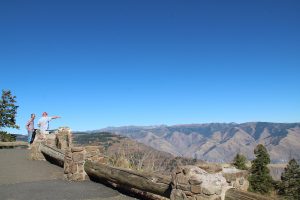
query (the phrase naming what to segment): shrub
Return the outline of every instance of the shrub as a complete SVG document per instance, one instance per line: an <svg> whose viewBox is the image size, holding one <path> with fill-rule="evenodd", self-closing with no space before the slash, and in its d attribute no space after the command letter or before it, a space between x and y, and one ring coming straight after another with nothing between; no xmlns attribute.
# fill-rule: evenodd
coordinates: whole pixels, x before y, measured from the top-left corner
<svg viewBox="0 0 300 200"><path fill-rule="evenodd" d="M0 131L0 141L3 142L11 142L16 141L16 137L15 136L8 133L4 131Z"/></svg>
<svg viewBox="0 0 300 200"><path fill-rule="evenodd" d="M233 165L238 169L243 170L247 170L246 163L246 157L243 155L238 153L235 157L233 161Z"/></svg>

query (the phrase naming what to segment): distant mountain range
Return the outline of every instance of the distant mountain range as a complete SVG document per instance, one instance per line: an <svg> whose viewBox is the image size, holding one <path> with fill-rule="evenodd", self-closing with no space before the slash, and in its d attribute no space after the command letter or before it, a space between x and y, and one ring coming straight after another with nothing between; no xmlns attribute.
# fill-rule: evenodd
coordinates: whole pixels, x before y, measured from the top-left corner
<svg viewBox="0 0 300 200"><path fill-rule="evenodd" d="M162 151L170 153L176 156L180 156L199 159L211 162L230 162L237 153L243 153L249 160L254 158L253 150L257 144L263 144L267 147L273 163L284 163L293 158L300 160L300 123L280 123L258 122L250 122L241 124L233 123L218 123L194 124L167 126L163 125L157 126L139 126L109 127L94 132L102 131L111 132L119 135L128 137Z"/></svg>

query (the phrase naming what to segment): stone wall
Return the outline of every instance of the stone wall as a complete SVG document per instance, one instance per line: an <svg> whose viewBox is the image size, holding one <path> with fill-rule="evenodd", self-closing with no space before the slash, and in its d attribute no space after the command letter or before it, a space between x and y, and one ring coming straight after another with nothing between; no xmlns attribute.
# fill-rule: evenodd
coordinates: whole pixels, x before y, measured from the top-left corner
<svg viewBox="0 0 300 200"><path fill-rule="evenodd" d="M87 146L83 147L73 147L68 149L65 154L64 171L64 175L65 179L75 181L80 181L88 179L88 177L84 170L84 167L85 161L90 160L90 161L104 163L104 157L100 155L102 155L102 149L97 146Z"/></svg>
<svg viewBox="0 0 300 200"><path fill-rule="evenodd" d="M222 175L221 172L213 174L211 174L200 168L196 166L183 166L178 168L173 172L172 179L172 190L170 199L173 200L219 200L224 199L225 193L230 187L226 180Z"/></svg>
<svg viewBox="0 0 300 200"><path fill-rule="evenodd" d="M173 200L224 200L226 191L231 188L234 188L247 191L249 184L246 171L238 170L234 168L222 168L222 166L213 164L203 164L196 166L180 166L173 172L171 184L172 188L170 199ZM39 130L37 133L37 138L31 146L31 159L36 160L45 160L40 147L42 143L53 148L49 148L61 152L61 158L64 168L64 178L73 181L82 181L88 179L88 177L84 169L84 165L87 160L98 163L105 164L106 161L103 155L103 149L98 146L94 146L74 147L72 143L72 135L69 128L60 128L53 134L46 135L46 138L39 137Z"/></svg>
<svg viewBox="0 0 300 200"><path fill-rule="evenodd" d="M73 146L73 142L71 130L66 127L62 127L58 129L53 133L42 136L39 130L37 130L35 140L31 146L30 157L33 160L45 160L44 156L41 152L41 144L47 145L47 146L62 150L65 156L64 159L64 175L65 179L70 180L74 180L79 181L84 180L88 178L84 170L84 164L86 160L91 160L89 161L104 163L104 158L101 153L103 149L97 146L75 147Z"/></svg>
<svg viewBox="0 0 300 200"><path fill-rule="evenodd" d="M224 200L226 191L231 188L236 188L241 190L247 190L249 184L247 180L247 172L233 168L227 169L223 169L220 167L212 165L205 165L203 166L182 166L178 167L173 173L172 178L172 190L170 199L173 200ZM203 167L204 169L200 168Z"/></svg>
<svg viewBox="0 0 300 200"><path fill-rule="evenodd" d="M239 170L235 168L225 168L222 170L222 174L225 178L228 184L234 188L239 190L246 191L248 190L249 185L248 176L248 172L245 170Z"/></svg>
<svg viewBox="0 0 300 200"><path fill-rule="evenodd" d="M82 147L74 147L67 149L65 153L64 166L64 178L68 180L77 180L75 181L85 180L86 178L86 174L84 171L85 153L86 155L85 149Z"/></svg>
<svg viewBox="0 0 300 200"><path fill-rule="evenodd" d="M34 142L31 144L30 149L31 147L30 154L30 159L35 160L45 160L44 156L43 155L40 150L40 144L44 144L48 146L57 148L62 150L65 151L69 148L73 146L72 141L72 136L70 128L64 127L60 127L62 128L57 129L54 133L48 134L43 137L40 132L40 130L37 130Z"/></svg>
<svg viewBox="0 0 300 200"><path fill-rule="evenodd" d="M31 160L45 160L45 159L43 155L40 150L40 145L43 141L43 137L42 139L39 129L38 131L37 129L34 142L31 144L30 148L30 152L29 156Z"/></svg>
<svg viewBox="0 0 300 200"><path fill-rule="evenodd" d="M55 140L55 144L58 149L60 149L64 150L68 149L68 148L73 146L73 141L72 134L70 129L66 127L61 127L63 128L59 128L55 135L56 136Z"/></svg>

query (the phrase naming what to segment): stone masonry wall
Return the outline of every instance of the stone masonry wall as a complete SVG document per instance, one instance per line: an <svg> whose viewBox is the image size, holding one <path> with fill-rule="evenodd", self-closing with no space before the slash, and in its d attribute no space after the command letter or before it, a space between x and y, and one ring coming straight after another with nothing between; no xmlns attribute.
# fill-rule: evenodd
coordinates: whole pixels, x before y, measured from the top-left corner
<svg viewBox="0 0 300 200"><path fill-rule="evenodd" d="M180 166L172 173L172 184L171 182L172 190L170 200L224 200L226 191L231 188L236 188L240 190L247 190L249 185L247 178L247 172L233 168L223 168L218 165L203 164L198 166ZM84 170L84 165L87 159L94 162L104 163L106 162L103 154L103 149L98 146L94 146L74 147L72 143L72 136L70 128L63 127L65 128L60 128L53 134L46 135L46 138L39 137L39 130L37 130L37 135L36 139L31 146L30 158L34 160L46 160L40 150L40 145L43 144L63 150L65 152L64 163L64 178L73 181L82 181L88 179L88 177Z"/></svg>
<svg viewBox="0 0 300 200"><path fill-rule="evenodd" d="M45 135L45 137L42 137L42 136L39 129L38 131L37 129L35 139L31 146L30 147L30 159L35 160L45 160L44 156L43 155L40 150L40 146L41 144L45 144L51 147L54 147L62 150L65 151L72 146L72 136L70 128L65 127L61 127L53 133Z"/></svg>
<svg viewBox="0 0 300 200"><path fill-rule="evenodd" d="M72 134L70 129L66 127L62 127L61 129L60 127L55 135L56 136L55 140L55 144L58 149L66 150L71 147L73 146L73 141Z"/></svg>
<svg viewBox="0 0 300 200"><path fill-rule="evenodd" d="M223 177L221 173L210 174L204 170L196 166L183 166L178 168L173 172L172 179L172 190L170 199L173 200L223 200L225 196L225 192L230 188L231 188L224 177Z"/></svg>
<svg viewBox="0 0 300 200"><path fill-rule="evenodd" d="M72 147L67 150L65 154L64 165L64 175L65 179L70 180L77 180L75 181L85 180L86 178L86 174L84 171L85 153L86 155L85 149L82 147Z"/></svg>
<svg viewBox="0 0 300 200"><path fill-rule="evenodd" d="M226 191L231 188L235 188L241 190L247 190L249 185L247 178L247 171L239 170L235 168L223 168L220 166L208 164L203 165L195 166L180 166L173 172L172 177L172 190L170 199L173 200L224 200Z"/></svg>
<svg viewBox="0 0 300 200"><path fill-rule="evenodd" d="M64 175L65 179L75 181L80 181L88 179L88 177L84 170L84 164L86 160L90 160L94 162L97 162L104 163L104 158L105 157L101 156L102 149L101 149L97 146L86 146L84 147L75 147L69 148L66 152L65 156L64 169Z"/></svg>
<svg viewBox="0 0 300 200"><path fill-rule="evenodd" d="M37 129L35 139L33 143L31 144L30 148L30 152L29 156L31 160L45 160L44 156L43 155L40 150L40 145L43 141L43 139L41 137L40 131L38 130Z"/></svg>
<svg viewBox="0 0 300 200"><path fill-rule="evenodd" d="M225 178L228 184L234 188L239 189L237 190L247 191L249 186L248 176L248 172L245 170L239 170L235 168L225 168L222 170L222 174Z"/></svg>

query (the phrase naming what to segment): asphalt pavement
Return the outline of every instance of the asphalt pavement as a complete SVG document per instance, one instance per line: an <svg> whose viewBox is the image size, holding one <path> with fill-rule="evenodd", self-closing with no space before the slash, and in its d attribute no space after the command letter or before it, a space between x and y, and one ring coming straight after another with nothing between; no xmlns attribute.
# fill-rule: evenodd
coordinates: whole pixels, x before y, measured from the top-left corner
<svg viewBox="0 0 300 200"><path fill-rule="evenodd" d="M0 149L0 200L70 200L127 200L132 200L136 198L127 196L118 192L118 191L104 185L90 181L74 182L63 180L63 169L46 161L35 161L29 160L28 150L22 149Z"/></svg>

